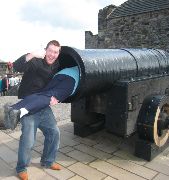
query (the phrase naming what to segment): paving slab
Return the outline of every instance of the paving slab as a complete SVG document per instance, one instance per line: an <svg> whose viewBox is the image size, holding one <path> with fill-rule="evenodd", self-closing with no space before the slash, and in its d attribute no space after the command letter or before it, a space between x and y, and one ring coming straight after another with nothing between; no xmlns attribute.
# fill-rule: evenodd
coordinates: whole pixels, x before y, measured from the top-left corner
<svg viewBox="0 0 169 180"><path fill-rule="evenodd" d="M143 177L147 179L151 179L155 177L158 174L157 171L152 170L148 168L134 163L124 159L118 158L120 157L113 156L112 158L107 160L107 162L108 162L116 166L126 170L135 174L139 176Z"/></svg>
<svg viewBox="0 0 169 180"><path fill-rule="evenodd" d="M12 150L4 144L1 144L0 147L0 158L4 160L5 162L9 164L17 161L17 152L16 152Z"/></svg>
<svg viewBox="0 0 169 180"><path fill-rule="evenodd" d="M69 167L70 170L79 175L85 178L85 179L92 180L100 180L106 177L107 176L103 173L94 168L93 168L82 163L78 162L79 163L74 164Z"/></svg>
<svg viewBox="0 0 169 180"><path fill-rule="evenodd" d="M122 180L142 180L146 178L143 178L135 174L125 170L119 167L113 165L107 162L98 160L97 161L90 163L90 166L105 174L117 179Z"/></svg>
<svg viewBox="0 0 169 180"><path fill-rule="evenodd" d="M10 166L9 165L9 164L4 161L0 158L0 179L7 178L14 176L15 176L15 170Z"/></svg>
<svg viewBox="0 0 169 180"><path fill-rule="evenodd" d="M81 145L74 146L74 148L82 152L90 155L100 159L105 160L111 157L112 157L112 155L104 152L100 150L93 147L88 146L84 144L79 144Z"/></svg>

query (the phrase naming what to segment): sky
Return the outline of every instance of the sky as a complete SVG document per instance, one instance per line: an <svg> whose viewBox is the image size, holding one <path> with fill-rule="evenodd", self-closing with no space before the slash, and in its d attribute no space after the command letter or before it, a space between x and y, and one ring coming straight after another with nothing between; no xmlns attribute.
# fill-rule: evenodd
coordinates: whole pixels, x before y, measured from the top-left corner
<svg viewBox="0 0 169 180"><path fill-rule="evenodd" d="M0 2L0 60L13 62L22 55L34 51L38 51L44 48L49 41L55 39L59 41L61 45L66 46L74 47L80 49L84 49L85 45L85 31L90 31L94 34L98 34L98 14L99 10L107 6L112 4L118 6L127 0L6 0Z"/></svg>

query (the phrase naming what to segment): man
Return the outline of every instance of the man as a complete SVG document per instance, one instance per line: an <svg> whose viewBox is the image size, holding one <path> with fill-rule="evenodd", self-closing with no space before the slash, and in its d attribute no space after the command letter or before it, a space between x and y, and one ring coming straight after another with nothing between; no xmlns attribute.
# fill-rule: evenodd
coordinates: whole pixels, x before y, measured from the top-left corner
<svg viewBox="0 0 169 180"><path fill-rule="evenodd" d="M16 80L14 76L12 75L10 79L9 77L9 89L13 88L17 83L16 84Z"/></svg>
<svg viewBox="0 0 169 180"><path fill-rule="evenodd" d="M8 90L9 85L9 81L8 80L7 75L4 75L3 79L2 80L2 95L5 96Z"/></svg>
<svg viewBox="0 0 169 180"><path fill-rule="evenodd" d="M20 179L23 180L27 180L28 178L27 169L26 169L30 162L31 156L31 150L33 147L35 141L37 129L38 127L42 131L45 137L44 143L44 147L43 152L41 158L41 166L55 170L60 170L60 166L54 162L55 160L59 146L60 137L60 133L58 128L56 125L56 121L54 116L50 107L47 107L36 113L32 115L21 117L22 132L19 143L18 160L16 170ZM58 58L60 51L61 47L58 41L52 39L47 45L44 53L39 54L34 52L22 56L17 60L13 63L13 67L16 71L24 73L22 79L18 92L18 98L23 98L28 95L38 92L40 89L44 88L47 83L51 80L54 74L60 70L60 67Z"/></svg>
<svg viewBox="0 0 169 180"><path fill-rule="evenodd" d="M2 77L0 75L0 97L2 94Z"/></svg>

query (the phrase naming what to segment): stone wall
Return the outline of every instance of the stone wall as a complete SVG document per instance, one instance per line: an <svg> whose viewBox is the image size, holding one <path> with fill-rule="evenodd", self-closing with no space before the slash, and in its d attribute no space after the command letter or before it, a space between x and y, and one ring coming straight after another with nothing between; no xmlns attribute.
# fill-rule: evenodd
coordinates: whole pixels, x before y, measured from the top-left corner
<svg viewBox="0 0 169 180"><path fill-rule="evenodd" d="M111 5L99 11L98 18L98 35L93 35L90 31L86 31L85 36L85 48L127 48L133 47L134 48L158 48L166 50L169 50L169 9L160 10L160 11L149 12L141 14L110 19L109 16L110 12L116 7Z"/></svg>
<svg viewBox="0 0 169 180"><path fill-rule="evenodd" d="M85 31L85 47L86 49L91 47L92 48L97 48L98 42L98 35L92 35L94 34L90 31Z"/></svg>
<svg viewBox="0 0 169 180"><path fill-rule="evenodd" d="M0 62L0 76L2 76L7 73L7 63L5 62Z"/></svg>

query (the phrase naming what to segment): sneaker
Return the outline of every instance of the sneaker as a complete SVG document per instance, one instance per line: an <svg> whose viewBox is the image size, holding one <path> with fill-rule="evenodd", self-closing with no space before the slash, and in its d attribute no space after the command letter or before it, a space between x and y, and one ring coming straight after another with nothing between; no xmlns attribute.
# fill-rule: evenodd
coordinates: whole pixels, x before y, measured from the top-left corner
<svg viewBox="0 0 169 180"><path fill-rule="evenodd" d="M28 180L28 173L25 171L18 173L18 176L20 180Z"/></svg>
<svg viewBox="0 0 169 180"><path fill-rule="evenodd" d="M8 103L4 105L4 125L6 129L9 129L14 130L16 127L20 119L20 110L16 110L11 107L11 104Z"/></svg>
<svg viewBox="0 0 169 180"><path fill-rule="evenodd" d="M6 128L4 124L5 123L0 123L0 130L6 130Z"/></svg>

